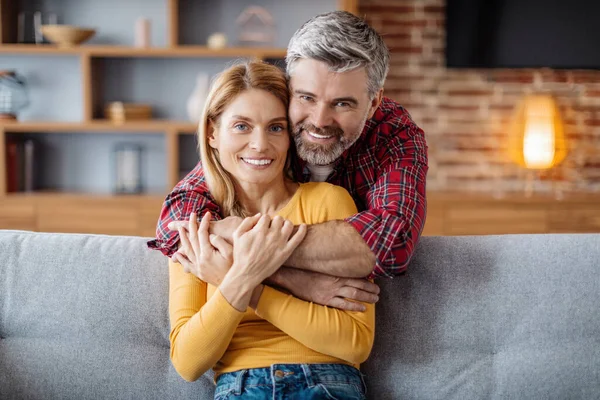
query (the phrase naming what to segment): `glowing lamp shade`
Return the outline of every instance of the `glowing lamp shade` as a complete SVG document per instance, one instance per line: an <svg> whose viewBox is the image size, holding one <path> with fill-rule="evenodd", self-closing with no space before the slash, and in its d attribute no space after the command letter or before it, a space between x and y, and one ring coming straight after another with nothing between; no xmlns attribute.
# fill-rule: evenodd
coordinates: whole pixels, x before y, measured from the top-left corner
<svg viewBox="0 0 600 400"><path fill-rule="evenodd" d="M509 152L512 159L518 164L525 168L542 170L551 168L559 164L566 157L566 149L563 125L556 102L553 97L546 95L530 95L525 97L517 107L509 132Z"/></svg>

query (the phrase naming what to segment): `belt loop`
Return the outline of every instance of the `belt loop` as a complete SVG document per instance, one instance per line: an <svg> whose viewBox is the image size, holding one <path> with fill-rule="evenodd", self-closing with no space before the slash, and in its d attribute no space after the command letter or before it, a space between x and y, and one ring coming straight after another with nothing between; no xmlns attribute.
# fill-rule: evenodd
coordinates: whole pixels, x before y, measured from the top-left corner
<svg viewBox="0 0 600 400"><path fill-rule="evenodd" d="M366 375L364 374L359 370L359 373L361 380L365 396L367 393L367 386L365 381Z"/></svg>
<svg viewBox="0 0 600 400"><path fill-rule="evenodd" d="M308 364L301 364L302 369L304 373L307 386L310 388L314 387L316 384L313 379L310 367Z"/></svg>
<svg viewBox="0 0 600 400"><path fill-rule="evenodd" d="M249 370L246 369L239 371L236 377L234 391L236 395L241 395L241 394L243 390L243 384L245 375L249 372L247 371Z"/></svg>

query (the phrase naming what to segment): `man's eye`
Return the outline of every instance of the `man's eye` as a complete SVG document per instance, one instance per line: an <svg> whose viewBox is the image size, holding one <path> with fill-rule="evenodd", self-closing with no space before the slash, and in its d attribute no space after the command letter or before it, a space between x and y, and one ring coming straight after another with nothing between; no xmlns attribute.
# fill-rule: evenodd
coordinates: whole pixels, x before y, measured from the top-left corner
<svg viewBox="0 0 600 400"><path fill-rule="evenodd" d="M338 107L343 107L343 108L351 106L348 104L350 103L344 102L337 102L335 106Z"/></svg>
<svg viewBox="0 0 600 400"><path fill-rule="evenodd" d="M312 97L304 95L301 95L300 98L305 101L311 101L312 99Z"/></svg>

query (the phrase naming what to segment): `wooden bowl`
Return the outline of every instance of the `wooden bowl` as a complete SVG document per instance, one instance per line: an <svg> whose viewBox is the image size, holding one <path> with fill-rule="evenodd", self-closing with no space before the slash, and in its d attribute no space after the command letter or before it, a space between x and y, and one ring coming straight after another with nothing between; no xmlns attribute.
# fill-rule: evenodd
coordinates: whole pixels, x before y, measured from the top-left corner
<svg viewBox="0 0 600 400"><path fill-rule="evenodd" d="M49 41L62 47L72 47L80 44L89 39L97 32L93 29L84 28L70 25L44 25L40 28L42 33Z"/></svg>
<svg viewBox="0 0 600 400"><path fill-rule="evenodd" d="M133 103L114 102L106 104L104 112L105 118L106 118L116 123L121 123L126 121L139 120L148 120L152 118L152 106L148 104L138 103Z"/></svg>

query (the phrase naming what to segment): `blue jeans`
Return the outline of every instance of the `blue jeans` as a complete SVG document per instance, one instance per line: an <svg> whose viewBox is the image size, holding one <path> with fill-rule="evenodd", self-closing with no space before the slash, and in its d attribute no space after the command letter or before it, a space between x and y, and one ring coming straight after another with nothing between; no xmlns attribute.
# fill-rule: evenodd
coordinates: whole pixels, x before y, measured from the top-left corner
<svg viewBox="0 0 600 400"><path fill-rule="evenodd" d="M223 374L218 377L214 400L237 399L270 399L277 400L292 399L296 400L315 399L343 400L350 399L362 400L366 399L366 388L359 370L351 366L340 364L274 364L270 367L249 369Z"/></svg>

